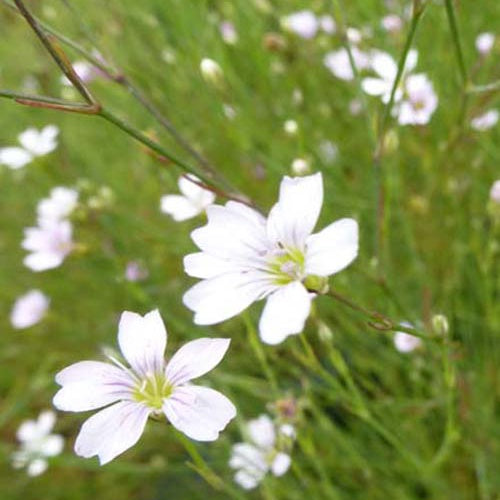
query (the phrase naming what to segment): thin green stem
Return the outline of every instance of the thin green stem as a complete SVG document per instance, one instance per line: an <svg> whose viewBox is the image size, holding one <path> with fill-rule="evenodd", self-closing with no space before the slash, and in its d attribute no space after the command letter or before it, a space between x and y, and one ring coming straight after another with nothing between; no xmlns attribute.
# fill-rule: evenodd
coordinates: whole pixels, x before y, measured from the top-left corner
<svg viewBox="0 0 500 500"><path fill-rule="evenodd" d="M445 0L445 4L447 15L448 20L450 27L452 35L455 52L455 54L458 64L462 81L464 87L466 87L468 82L468 76L459 33L455 13L455 11L452 0Z"/></svg>

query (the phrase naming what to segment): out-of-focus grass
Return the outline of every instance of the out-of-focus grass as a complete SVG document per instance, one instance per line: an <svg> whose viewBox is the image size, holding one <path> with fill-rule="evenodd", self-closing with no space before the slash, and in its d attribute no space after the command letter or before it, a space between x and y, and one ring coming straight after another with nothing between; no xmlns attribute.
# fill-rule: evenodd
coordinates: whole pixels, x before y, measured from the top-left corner
<svg viewBox="0 0 500 500"><path fill-rule="evenodd" d="M300 365L301 341L294 337L277 347L264 347L282 392L304 400L307 409L298 424L299 439L293 453L295 468L282 478L270 478L251 498L425 499L492 500L498 492L498 381L500 310L499 304L498 233L494 232L486 211L489 187L500 172L499 129L479 133L467 130L459 141L450 144L461 108L459 78L444 6L432 1L417 33L418 70L428 73L439 96L439 106L428 127L391 128L393 144L383 161L382 176L387 191L383 264L386 286L377 285L374 263L375 181L369 127L382 111L377 100L369 100L369 118L349 114L349 102L358 95L355 84L334 79L321 62L326 51L342 46L338 37L321 35L309 42L281 32L279 19L304 6L305 2L147 0L73 1L76 14L56 0L29 3L46 22L89 48L88 33L105 56L116 62L156 103L182 133L239 188L267 210L276 199L279 182L295 157L306 156L325 177L325 201L319 226L339 217L354 216L361 226L361 253L355 264L332 280L333 285L356 300L398 319L429 327L431 315L442 311L449 318L458 391L455 399L457 439L441 466L429 471L415 468L369 426L350 412L349 405L320 374ZM124 134L99 119L32 109L0 101L0 145L11 145L25 127L55 123L62 129L59 150L17 172L0 167L0 436L2 443L1 499L9 499L222 498L183 463L188 459L167 425L151 424L138 445L106 467L75 457L70 448L85 415L61 414L56 429L68 438L64 455L54 460L47 474L33 480L10 468L8 454L15 449L15 431L20 422L48 406L56 388L52 377L61 368L80 359L94 359L103 345L115 346L117 317L125 309L144 312L159 306L170 333L170 352L184 341L201 336L226 335L233 339L229 357L208 379L237 403L240 422L264 412L274 396L249 347L243 319L237 318L214 327L195 327L180 298L191 282L182 272L182 256L193 249L188 232L203 223L201 219L178 224L159 213L159 196L176 190L177 169L159 162ZM359 316L324 297L316 300L316 313L334 332L330 343L342 351L375 416L425 465L440 447L446 420L446 391L439 348L431 344L408 356L394 350L390 335L370 330ZM22 266L22 229L35 223L35 205L54 185L80 185L85 179L95 188L109 185L115 196L114 206L83 220L75 220L75 239L88 248L83 254L72 256L57 270L36 274ZM0 87L18 89L25 77L34 75L44 95L61 95L60 74L22 20L0 5ZM478 84L499 79L498 52L479 66L473 41L478 33L499 28L500 3L491 1L459 3L458 16L466 61ZM101 78L90 85L96 97L181 157L188 158L138 105L115 84ZM388 35L379 28L380 18L388 12L381 1L341 2L348 25L374 29L364 44L399 55L407 27L398 35ZM29 288L40 288L52 298L49 318L27 331L13 331L7 318L14 299ZM196 445L205 458L226 481L232 481L227 462L231 443L240 439L238 425L233 423L216 443ZM224 70L224 87L218 90L203 82L198 66L202 57L215 58ZM133 285L122 278L128 260L141 260L149 269L149 279ZM234 47L222 43L217 24L226 18L235 24L240 39ZM498 103L498 93L470 98L469 116ZM340 150L333 164L325 164L319 152L323 140L332 140ZM314 318L307 323L306 336L319 354L325 352ZM280 33L286 43L286 51L266 50L263 38L270 32ZM291 117L299 122L299 136L292 139L283 132L283 122ZM307 2L318 13L328 13L331 3ZM335 380L337 374L324 354L324 367ZM224 104L237 111L233 121L224 115ZM304 102L294 105L293 92L301 90ZM261 306L253 306L249 314L255 324ZM395 12L402 12L404 6L396 1Z"/></svg>

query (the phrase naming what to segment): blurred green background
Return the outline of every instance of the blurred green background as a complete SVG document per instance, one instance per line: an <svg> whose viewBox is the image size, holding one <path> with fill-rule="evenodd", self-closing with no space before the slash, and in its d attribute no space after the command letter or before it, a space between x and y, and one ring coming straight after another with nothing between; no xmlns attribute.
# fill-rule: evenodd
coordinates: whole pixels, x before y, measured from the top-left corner
<svg viewBox="0 0 500 500"><path fill-rule="evenodd" d="M356 217L361 227L360 256L351 267L331 280L334 287L363 305L430 330L432 315L443 312L450 322L450 357L457 376L451 397L443 373L441 347L430 343L407 356L394 349L391 335L368 328L364 318L325 297L316 299L315 316L307 323L306 336L323 364L321 370L304 364L302 340L294 336L277 347L263 346L281 391L274 395L255 355L250 351L247 328L241 316L214 327L196 327L180 298L193 281L183 274L182 257L195 249L188 233L204 223L203 217L178 224L159 211L160 195L177 192L178 168L162 162L115 127L98 118L24 107L5 100L0 101L0 147L15 144L17 135L30 126L59 125L61 132L58 150L15 172L0 165L0 436L1 442L0 499L5 500L170 499L227 498L210 487L185 463L189 459L168 426L151 422L139 443L106 467L74 456L71 448L85 414L59 414L56 430L67 438L64 454L54 459L45 475L33 479L9 466L18 425L48 407L56 388L53 377L58 370L81 359L97 359L103 346L116 346L117 318L124 309L144 313L158 306L169 330L169 352L187 340L203 336L229 336L233 340L229 356L205 381L231 397L240 413L215 444L195 444L205 460L229 484L233 474L227 465L231 444L241 440L240 424L264 412L277 397L295 396L304 408L295 422L299 436L292 455L295 466L282 478L269 477L259 490L241 495L248 498L285 499L415 499L492 500L500 497L498 391L500 311L499 215L488 203L490 186L500 175L500 128L478 133L468 127L469 118L499 104L499 92L481 93L467 98L465 128L458 127L463 96L444 4L430 1L413 44L419 51L418 71L428 74L439 97L439 106L427 127L391 127L380 173L386 194L382 254L375 260L376 183L372 135L383 109L378 99L367 98L368 112L353 116L348 106L359 94L356 84L335 79L322 63L326 52L342 47L341 36L321 34L308 41L283 30L279 19L304 7L339 18L329 1L205 0L53 0L26 2L42 20L90 51L95 47L144 91L187 139L239 189L267 211L277 199L279 183L296 157L308 158L312 171L323 171L326 195L318 228L339 217ZM35 274L23 266L22 229L35 224L36 203L56 185L79 186L89 197L105 185L115 194L112 205L75 214L75 240L85 248L69 257L59 269ZM75 98L76 94L60 84L60 73L22 18L0 3L0 88L18 90L35 83L40 95ZM455 2L466 63L477 85L500 78L500 46L481 61L473 44L479 32L499 30L500 2ZM344 384L324 354L327 341L342 353L373 414L423 463L430 463L441 445L447 419L454 436L439 464L421 470L352 412L352 402L334 388ZM340 1L341 14L347 25L370 32L361 45L386 51L398 59L410 24L393 35L380 28L380 19L390 12L402 15L408 2ZM138 103L116 83L100 77L89 85L98 100L181 158L193 161ZM34 287L51 297L50 314L40 324L25 331L13 331L8 318L15 298ZM204 81L198 65L205 56L217 61L224 72L219 88ZM140 260L150 273L145 281L134 283L124 280L126 263ZM239 37L234 46L223 42L218 25L224 20L233 22ZM320 152L323 141L332 141L339 150L331 162ZM287 135L282 128L287 119L298 121L298 135ZM249 318L256 325L261 304L250 307ZM66 50L71 60L82 59L74 50ZM228 105L236 112L232 120L225 115ZM330 337L317 335L326 324ZM270 47L270 33L280 42Z"/></svg>

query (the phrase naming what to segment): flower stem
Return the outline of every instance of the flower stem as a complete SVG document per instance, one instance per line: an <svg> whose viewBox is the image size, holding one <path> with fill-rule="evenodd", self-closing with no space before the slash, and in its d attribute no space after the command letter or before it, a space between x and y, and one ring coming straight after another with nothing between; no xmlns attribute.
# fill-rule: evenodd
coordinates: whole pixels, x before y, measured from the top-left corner
<svg viewBox="0 0 500 500"><path fill-rule="evenodd" d="M459 33L456 20L455 11L452 0L445 0L445 4L447 15L448 20L450 27L452 35L456 58L458 63L460 73L462 81L464 88L467 84L468 80L468 76Z"/></svg>

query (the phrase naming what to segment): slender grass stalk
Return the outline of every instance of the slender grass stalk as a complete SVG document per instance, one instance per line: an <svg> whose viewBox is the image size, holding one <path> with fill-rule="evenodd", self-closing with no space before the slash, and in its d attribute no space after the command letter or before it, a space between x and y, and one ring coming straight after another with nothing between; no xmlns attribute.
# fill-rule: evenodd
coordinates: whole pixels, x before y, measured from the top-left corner
<svg viewBox="0 0 500 500"><path fill-rule="evenodd" d="M459 68L460 73L462 81L464 87L466 87L468 82L468 76L459 33L455 13L455 9L452 0L445 0L445 5L449 24L452 35L453 42L455 54Z"/></svg>

